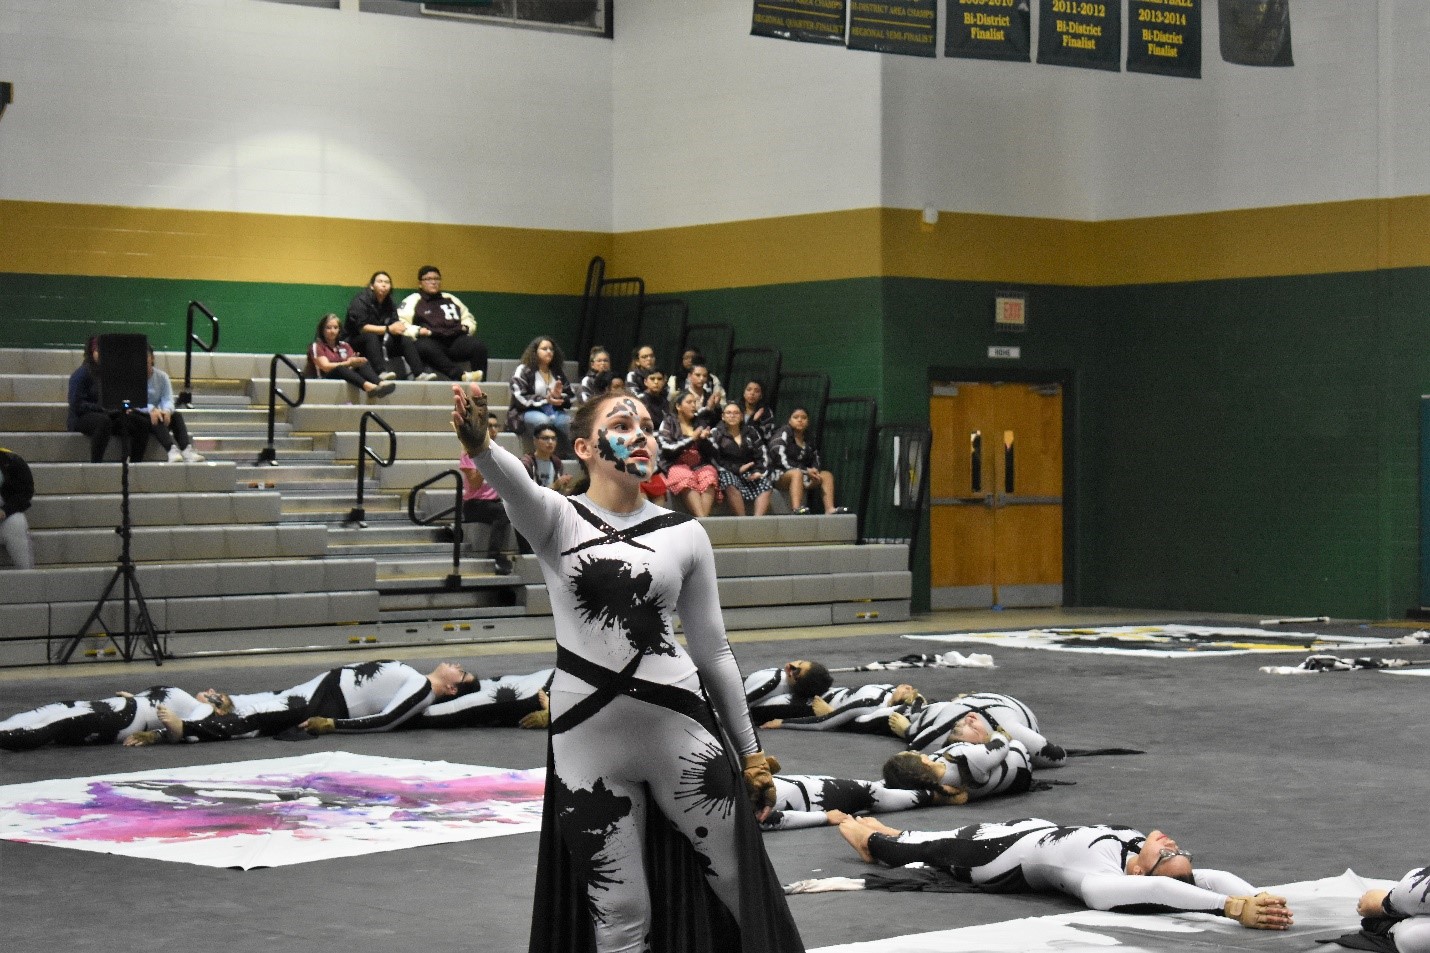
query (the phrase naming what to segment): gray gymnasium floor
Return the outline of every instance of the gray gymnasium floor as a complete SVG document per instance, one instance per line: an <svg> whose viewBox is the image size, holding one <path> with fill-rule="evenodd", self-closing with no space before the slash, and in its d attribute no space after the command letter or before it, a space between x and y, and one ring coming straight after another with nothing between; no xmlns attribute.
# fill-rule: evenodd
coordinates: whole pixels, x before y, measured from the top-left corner
<svg viewBox="0 0 1430 953"><path fill-rule="evenodd" d="M1430 731L1430 679L1364 671L1279 678L1256 671L1261 664L1295 664L1300 654L1163 660L991 648L997 669L926 669L898 674L937 699L973 689L1009 692L1032 705L1050 738L1070 748L1117 746L1146 749L1144 756L1081 758L1050 776L1076 785L968 806L891 815L896 826L929 829L1033 815L1067 823L1117 822L1169 831L1204 865L1234 870L1258 885L1323 878L1353 867L1361 875L1392 878L1430 861L1424 806ZM237 953L310 950L367 953L525 950L538 835L523 834L244 872L0 841L0 883L6 949L9 953L203 949ZM292 744L268 740L137 749L114 747L0 753L0 784L282 756L325 750L519 768L541 765L545 743L539 731L485 730L326 737ZM330 665L360 660L355 653L124 664L0 672L0 712L5 715L59 698L90 697L162 683L250 691L295 683ZM1074 905L1056 897L861 892L790 897L808 948L1069 911ZM901 633L1144 621L1199 621L1155 612L936 613L905 624L735 633L735 649L743 671L808 657L843 666L951 647L903 641ZM865 736L771 731L763 740L791 772L873 778L896 742ZM767 845L782 880L859 874L863 867L832 828L767 834ZM552 664L550 643L505 643L443 652L482 674L526 672ZM1312 950L1319 931L1248 935L1259 950ZM1409 630L1344 625L1319 629L1395 638ZM1430 661L1430 645L1379 652ZM438 657L426 650L368 655L409 660ZM868 672L839 677L851 685L891 678Z"/></svg>

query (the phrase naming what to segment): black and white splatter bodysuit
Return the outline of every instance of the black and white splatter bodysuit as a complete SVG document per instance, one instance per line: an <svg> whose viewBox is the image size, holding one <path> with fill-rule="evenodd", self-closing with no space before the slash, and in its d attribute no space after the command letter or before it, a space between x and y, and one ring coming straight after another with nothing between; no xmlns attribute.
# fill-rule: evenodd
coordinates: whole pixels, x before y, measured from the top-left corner
<svg viewBox="0 0 1430 953"><path fill-rule="evenodd" d="M1136 876L1125 873L1128 860L1141 849L1146 835L1134 829L1109 825L1063 826L1036 817L999 823L976 823L944 832L904 832L896 838L876 833L869 838L868 850L875 859L893 867L917 861L941 867L963 883L974 884L989 892L1061 892L1071 895L1092 909L1130 913L1190 911L1221 915L1230 896L1251 896L1257 889L1230 872L1201 868L1193 870L1194 884L1164 876Z"/></svg>
<svg viewBox="0 0 1430 953"><path fill-rule="evenodd" d="M212 708L181 689L170 686L154 686L131 697L117 696L102 699L55 702L12 716L0 723L0 749L13 751L30 750L49 744L68 746L120 743L136 732L157 730L162 727L157 710L160 704L167 706L182 718L204 717L212 712Z"/></svg>
<svg viewBox="0 0 1430 953"><path fill-rule="evenodd" d="M433 704L418 716L403 723L404 728L516 727L522 718L541 709L539 693L548 689L554 676L554 669L544 669L529 673L480 679L471 691L461 693L458 697Z"/></svg>
<svg viewBox="0 0 1430 953"><path fill-rule="evenodd" d="M549 765L531 951L599 950L603 953L685 948L683 940L698 931L725 938L724 950L799 951L802 947L742 787L737 757L758 751L737 667L723 628L710 541L699 521L645 502L631 514L605 511L584 495L568 498L533 483L517 458L495 445L473 458L538 558L548 587L557 633L557 669L550 692ZM708 892L662 872L661 861L682 854L681 870L699 872ZM688 646L675 641L672 617L679 614Z"/></svg>
<svg viewBox="0 0 1430 953"><path fill-rule="evenodd" d="M760 824L764 830L789 830L828 825L827 811L838 810L850 815L873 812L880 815L928 806L934 803L933 792L928 790L891 788L882 781L837 778L832 776L779 774L774 776L776 795L775 810Z"/></svg>
<svg viewBox="0 0 1430 953"><path fill-rule="evenodd" d="M906 739L908 749L932 755L952 740L948 735L954 723L969 713L979 714L994 731L1001 730L1024 744L1032 757L1034 768L1059 767L1067 761L1067 753L1063 748L1050 742L1041 734L1037 717L1028 705L1009 695L989 692L981 692L964 695L950 701L929 703L921 710L909 715L911 724Z"/></svg>
<svg viewBox="0 0 1430 953"><path fill-rule="evenodd" d="M1402 918L1389 929L1398 953L1430 953L1430 867L1422 867L1408 872L1390 891L1384 902L1386 916Z"/></svg>

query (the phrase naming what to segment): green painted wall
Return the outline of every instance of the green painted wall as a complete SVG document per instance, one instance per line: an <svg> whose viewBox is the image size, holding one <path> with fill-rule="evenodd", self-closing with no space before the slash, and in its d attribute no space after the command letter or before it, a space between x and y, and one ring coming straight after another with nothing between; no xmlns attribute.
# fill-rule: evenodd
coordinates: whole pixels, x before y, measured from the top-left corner
<svg viewBox="0 0 1430 953"><path fill-rule="evenodd" d="M358 287L153 279L108 278L0 273L0 313L11 317L0 324L0 346L79 347L87 336L99 330L146 333L158 349L182 350L188 301L200 300L221 319L220 351L302 353L311 340L319 317L330 310L342 315ZM543 333L574 341L581 303L576 296L503 294L452 289L477 315L479 333L495 357L517 357L532 337ZM207 322L199 316L199 336L207 340Z"/></svg>
<svg viewBox="0 0 1430 953"><path fill-rule="evenodd" d="M1069 380L1071 555L1069 596L1076 604L1367 618L1398 617L1418 602L1418 396L1430 390L1430 355L1424 341L1424 303L1430 300L1430 268L1400 271L1102 288L1029 286L1029 330L1017 335L992 330L993 284L901 278L861 279L683 293L695 322L730 322L738 343L780 347L788 370L829 372L835 395L875 395L885 422L926 422L929 377L955 371L1042 373ZM192 296L206 302L224 319L223 351L302 351L320 312L342 311L355 288L2 274L0 278L0 346L73 346L98 326L142 330L166 347L180 347L185 305ZM495 356L514 356L538 332L574 341L580 301L572 296L501 295L457 290L474 309ZM917 555L916 604L927 605L927 543ZM1017 362L990 360L986 349L998 343L1022 348Z"/></svg>

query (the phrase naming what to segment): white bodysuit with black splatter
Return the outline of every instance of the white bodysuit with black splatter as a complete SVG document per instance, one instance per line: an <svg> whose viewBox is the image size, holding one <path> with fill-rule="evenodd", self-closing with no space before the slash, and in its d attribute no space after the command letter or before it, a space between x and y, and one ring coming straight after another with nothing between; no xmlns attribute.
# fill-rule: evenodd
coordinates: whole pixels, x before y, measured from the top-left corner
<svg viewBox="0 0 1430 953"><path fill-rule="evenodd" d="M546 795L554 803L562 837L586 885L599 951L644 950L650 921L650 901L642 851L646 811L657 809L685 836L700 857L712 890L732 912L737 912L741 857L736 847L734 811L750 810L704 701L706 690L739 755L757 751L739 672L728 644L720 613L713 554L706 532L696 520L644 502L634 513L611 513L583 496L568 498L533 483L517 459L496 445L473 458L486 480L500 493L515 526L531 544L547 583L557 634L557 670L550 693L552 768ZM688 648L675 641L673 616L681 619Z"/></svg>

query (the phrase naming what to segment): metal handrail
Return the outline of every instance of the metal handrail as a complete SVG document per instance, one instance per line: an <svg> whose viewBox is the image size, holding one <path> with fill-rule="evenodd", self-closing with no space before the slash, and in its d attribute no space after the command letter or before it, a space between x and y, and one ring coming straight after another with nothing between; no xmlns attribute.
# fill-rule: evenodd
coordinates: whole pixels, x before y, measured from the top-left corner
<svg viewBox="0 0 1430 953"><path fill-rule="evenodd" d="M461 472L455 469L449 469L438 473L413 487L409 494L407 507L409 518L412 522L420 526L430 526L449 516L453 516L451 530L453 545L452 572L446 577L445 583L449 588L456 589L461 587L460 563L464 532L462 519L464 482ZM456 478L454 502L452 507L425 519L418 516L416 512L416 501L421 490L449 476Z"/></svg>
<svg viewBox="0 0 1430 953"><path fill-rule="evenodd" d="M287 356L275 353L270 362L267 426L267 445L260 452L255 464L277 465L275 442L276 401L280 398L290 407L298 407L304 402L306 395L306 379L300 369ZM280 362L288 366L298 376L299 392L296 400L291 399L277 386L277 367Z"/></svg>
<svg viewBox="0 0 1430 953"><path fill-rule="evenodd" d="M179 406L192 407L192 364L193 346L197 345L206 352L212 352L218 347L220 326L217 316L199 301L191 300L188 305L186 320L185 367L183 386L177 401ZM194 334L194 314L196 310L200 311L210 320L211 339L207 344Z"/></svg>
<svg viewBox="0 0 1430 953"><path fill-rule="evenodd" d="M355 523L362 528L366 527L366 515L364 506L365 472L366 460L370 458L380 467L390 467L397 459L397 434L375 411L368 410L360 418L359 429L356 501L345 522ZM387 433L389 440L388 454L386 461L367 444L367 425L370 419L375 422Z"/></svg>

